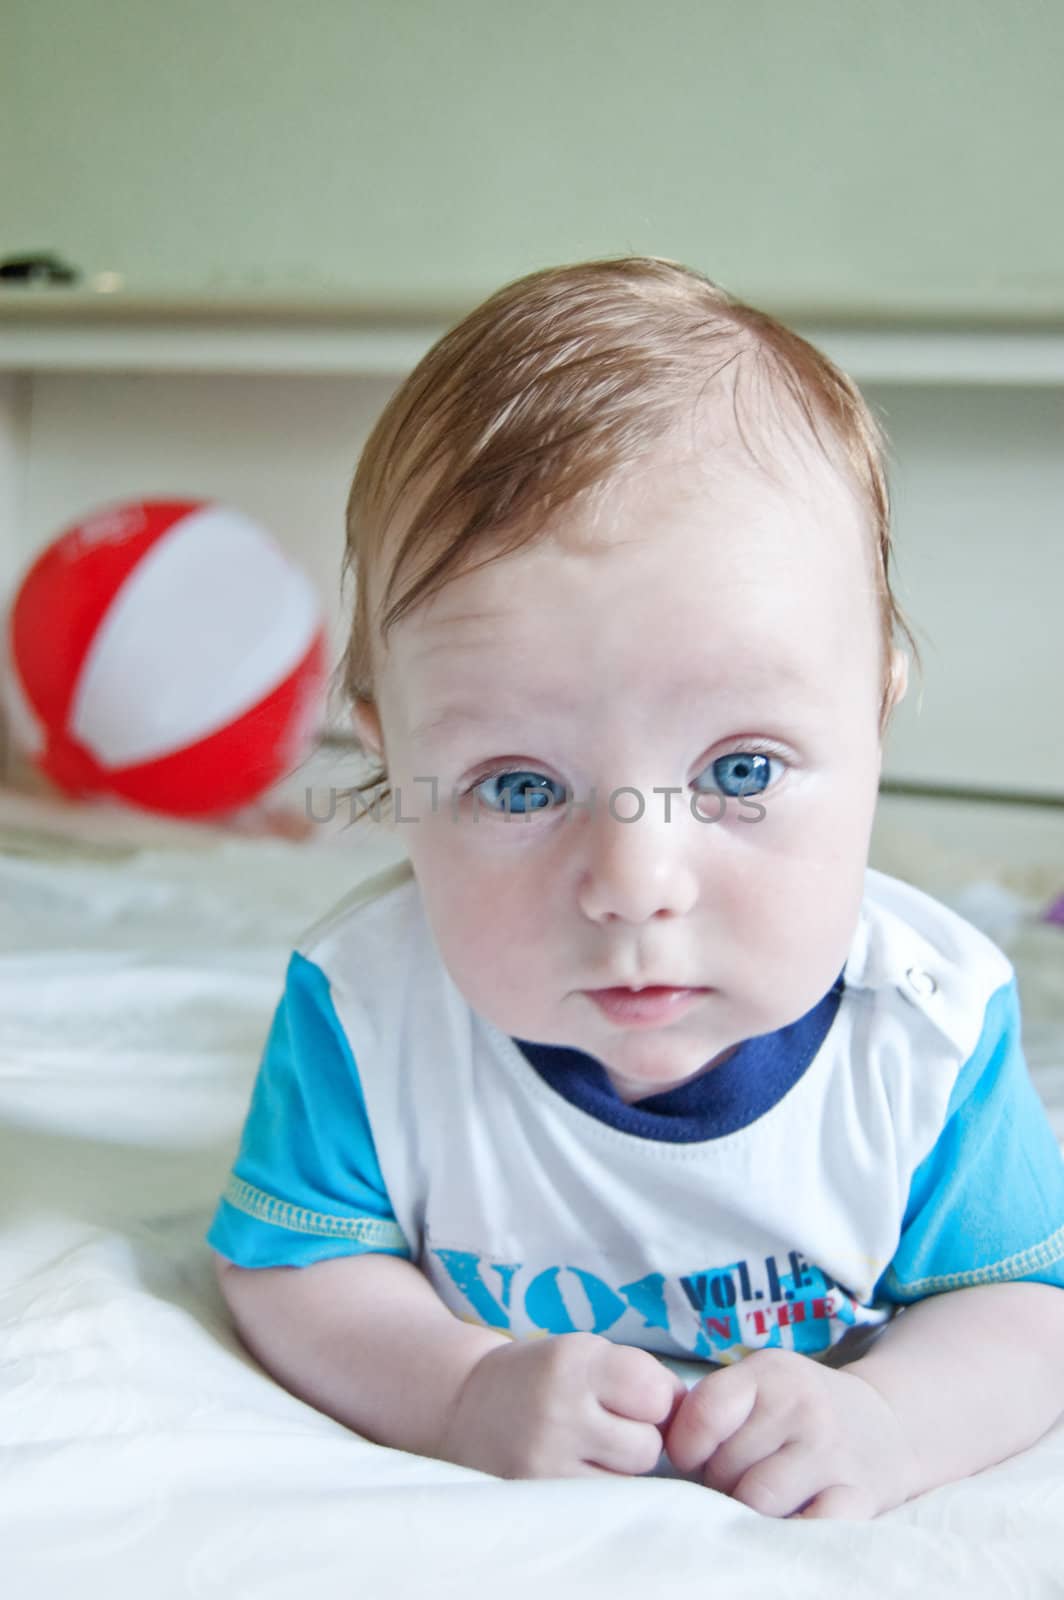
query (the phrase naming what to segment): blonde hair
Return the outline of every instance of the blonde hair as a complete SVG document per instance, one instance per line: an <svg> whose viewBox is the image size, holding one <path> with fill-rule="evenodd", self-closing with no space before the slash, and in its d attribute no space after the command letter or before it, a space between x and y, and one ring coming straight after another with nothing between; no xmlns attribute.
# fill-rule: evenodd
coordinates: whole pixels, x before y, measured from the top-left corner
<svg viewBox="0 0 1064 1600"><path fill-rule="evenodd" d="M904 635L918 661L918 648L892 591L890 516L883 435L855 384L821 352L771 316L742 303L697 270L660 257L622 256L538 270L502 287L438 340L392 396L371 432L360 457L348 498L344 576L356 583L353 623L336 684L351 703L374 700L373 647L401 617L463 571L510 553L535 538L545 518L567 503L601 489L670 434L717 376L731 367L732 401L741 438L750 450L737 405L741 373L751 363L759 385L802 420L824 451L841 457L868 512L873 542L884 661L881 730L889 717L891 650L897 633ZM362 789L383 784L383 767Z"/></svg>

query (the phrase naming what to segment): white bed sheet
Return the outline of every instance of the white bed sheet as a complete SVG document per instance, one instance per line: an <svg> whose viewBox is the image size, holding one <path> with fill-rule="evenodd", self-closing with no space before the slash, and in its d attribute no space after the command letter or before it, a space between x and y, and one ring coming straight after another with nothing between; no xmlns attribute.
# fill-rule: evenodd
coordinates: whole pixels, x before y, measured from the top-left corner
<svg viewBox="0 0 1064 1600"><path fill-rule="evenodd" d="M663 1478L512 1483L373 1445L283 1391L242 1348L230 1327L202 1237L233 1155L260 1050L293 938L347 886L397 853L393 845L332 840L326 848L157 825L102 825L0 796L0 1591L9 1600L194 1596L288 1600L310 1596L406 1597L706 1595L811 1597L842 1588L858 1596L1038 1597L1064 1594L1064 1422L1023 1455L864 1523L773 1521L694 1483ZM1064 1136L1064 930L1023 926L1011 943L1033 1000L1038 1084Z"/></svg>

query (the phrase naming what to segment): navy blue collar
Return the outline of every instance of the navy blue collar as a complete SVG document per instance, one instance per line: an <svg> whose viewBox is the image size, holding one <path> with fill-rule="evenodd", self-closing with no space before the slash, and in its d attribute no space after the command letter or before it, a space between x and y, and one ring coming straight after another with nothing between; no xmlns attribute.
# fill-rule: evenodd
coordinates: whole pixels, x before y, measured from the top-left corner
<svg viewBox="0 0 1064 1600"><path fill-rule="evenodd" d="M575 1049L514 1039L516 1044L536 1071L559 1095L591 1116L623 1132L647 1139L681 1143L703 1141L731 1134L756 1121L782 1099L812 1063L830 1029L840 1005L844 985L841 973L830 991L805 1015L779 1031L747 1039L722 1064L678 1087L629 1104L619 1098L602 1065L594 1057Z"/></svg>

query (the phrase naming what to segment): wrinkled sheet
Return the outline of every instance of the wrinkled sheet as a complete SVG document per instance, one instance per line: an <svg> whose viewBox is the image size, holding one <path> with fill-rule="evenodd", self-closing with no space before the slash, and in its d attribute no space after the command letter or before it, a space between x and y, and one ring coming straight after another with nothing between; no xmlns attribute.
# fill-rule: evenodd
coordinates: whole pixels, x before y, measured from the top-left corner
<svg viewBox="0 0 1064 1600"><path fill-rule="evenodd" d="M282 1390L239 1345L216 1286L203 1236L233 1156L261 1047L294 938L359 877L396 857L394 845L345 837L317 845L176 827L87 826L0 795L0 1592L10 1600L191 1596L291 1600L312 1595L376 1597L563 1596L815 1596L1026 1597L1064 1594L1064 1422L1022 1455L865 1523L775 1521L689 1481L661 1478L511 1483L371 1444ZM1032 1067L1059 1137L1064 1137L1064 931L1023 921L1008 942L1028 998Z"/></svg>

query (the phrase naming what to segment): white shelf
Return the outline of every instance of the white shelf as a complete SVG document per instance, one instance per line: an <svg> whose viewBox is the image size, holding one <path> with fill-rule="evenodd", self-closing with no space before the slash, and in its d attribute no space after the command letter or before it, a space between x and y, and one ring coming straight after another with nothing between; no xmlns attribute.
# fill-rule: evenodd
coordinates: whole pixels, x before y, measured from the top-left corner
<svg viewBox="0 0 1064 1600"><path fill-rule="evenodd" d="M1064 386L1064 331L949 330L935 329L836 329L801 324L798 331L821 348L860 384L968 385L990 387Z"/></svg>
<svg viewBox="0 0 1064 1600"><path fill-rule="evenodd" d="M409 371L442 333L461 316L460 310L371 307L346 301L307 302L253 299L208 302L164 297L103 296L68 291L8 290L0 292L0 371L31 374L35 372L271 373L295 375L401 375ZM968 326L841 322L795 314L792 323L862 383L1041 387L1064 385L1064 329L1058 325Z"/></svg>
<svg viewBox="0 0 1064 1600"><path fill-rule="evenodd" d="M59 321L27 313L20 319L0 315L0 369L30 374L44 372L129 372L221 374L334 375L401 375L411 370L445 329L447 323L356 325L348 318L295 321L263 317L228 319L216 317L142 318L130 321L69 317Z"/></svg>

